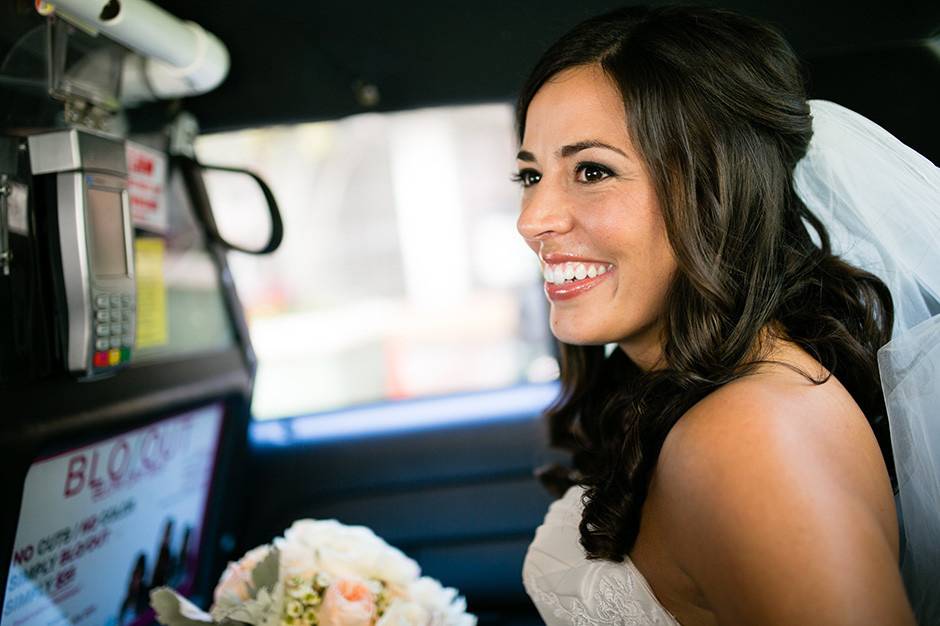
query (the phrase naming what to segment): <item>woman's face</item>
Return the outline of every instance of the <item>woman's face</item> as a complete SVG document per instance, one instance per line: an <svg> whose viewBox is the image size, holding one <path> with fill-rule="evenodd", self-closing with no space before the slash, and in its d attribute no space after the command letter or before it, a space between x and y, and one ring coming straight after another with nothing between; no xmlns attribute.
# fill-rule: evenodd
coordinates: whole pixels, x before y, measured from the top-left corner
<svg viewBox="0 0 940 626"><path fill-rule="evenodd" d="M651 368L661 354L661 320L667 292L676 266L651 178L629 136L622 98L616 86L598 66L582 66L559 73L539 90L528 107L522 144L518 157L519 177L523 187L522 209L516 228L540 259L545 279L545 292L551 304L551 328L558 340L577 345L619 344L640 367Z"/></svg>

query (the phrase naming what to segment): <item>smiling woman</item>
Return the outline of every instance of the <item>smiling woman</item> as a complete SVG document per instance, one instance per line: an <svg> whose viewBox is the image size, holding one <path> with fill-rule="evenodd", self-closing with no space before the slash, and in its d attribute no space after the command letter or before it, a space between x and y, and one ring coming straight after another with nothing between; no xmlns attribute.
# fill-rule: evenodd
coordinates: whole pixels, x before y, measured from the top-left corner
<svg viewBox="0 0 940 626"><path fill-rule="evenodd" d="M550 79L530 102L524 148L517 157L523 166L518 175L525 189L518 229L553 278L546 282L546 292L551 303L551 326L556 338L568 344L597 345L615 341L638 363L651 368L658 358L666 291L676 267L652 179L630 138L619 91L599 66L583 66L564 71ZM594 268L595 277L588 276L589 268Z"/></svg>
<svg viewBox="0 0 940 626"><path fill-rule="evenodd" d="M755 20L713 9L631 7L583 22L546 52L523 89L517 109L519 181L525 189L517 229L542 262L552 330L562 345L562 395L548 414L553 439L575 455L570 491L551 509L529 552L524 573L527 588L550 626L615 617L622 624L913 623L898 567L898 535L890 473L892 459L874 353L891 337L893 301L884 282L832 254L827 230L795 192L792 172L809 147L814 128L795 57L778 33ZM619 346L607 358L604 345Z"/></svg>

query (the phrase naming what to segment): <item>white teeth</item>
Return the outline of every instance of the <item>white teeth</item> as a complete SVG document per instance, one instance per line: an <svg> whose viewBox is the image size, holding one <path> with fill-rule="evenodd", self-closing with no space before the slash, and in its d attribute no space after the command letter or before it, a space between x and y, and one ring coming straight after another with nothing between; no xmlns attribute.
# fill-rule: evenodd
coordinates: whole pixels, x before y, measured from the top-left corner
<svg viewBox="0 0 940 626"><path fill-rule="evenodd" d="M609 266L605 264L564 263L556 265L546 265L543 270L543 276L546 282L559 285L571 281L597 277L606 273Z"/></svg>

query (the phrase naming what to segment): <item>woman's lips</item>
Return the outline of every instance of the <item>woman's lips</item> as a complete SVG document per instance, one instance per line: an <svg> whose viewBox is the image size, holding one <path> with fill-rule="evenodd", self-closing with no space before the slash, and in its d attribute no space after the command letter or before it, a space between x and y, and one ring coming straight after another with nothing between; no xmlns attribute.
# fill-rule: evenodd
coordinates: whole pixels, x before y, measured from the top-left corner
<svg viewBox="0 0 940 626"><path fill-rule="evenodd" d="M575 280L558 284L546 281L544 285L545 292L548 299L554 302L569 300L583 294L592 289L610 277L613 272L613 268L604 273L591 277L586 277L580 280Z"/></svg>

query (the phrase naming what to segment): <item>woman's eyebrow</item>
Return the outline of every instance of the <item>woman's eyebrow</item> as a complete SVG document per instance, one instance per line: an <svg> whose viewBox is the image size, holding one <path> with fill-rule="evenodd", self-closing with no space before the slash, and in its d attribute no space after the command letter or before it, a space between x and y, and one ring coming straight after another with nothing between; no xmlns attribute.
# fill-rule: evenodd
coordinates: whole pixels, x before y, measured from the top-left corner
<svg viewBox="0 0 940 626"><path fill-rule="evenodd" d="M563 146L557 151L556 156L559 158L567 158L581 151L592 148L599 148L613 151L621 155L626 158L629 158L625 152L616 147L597 140L585 140ZM516 156L517 160L528 162L538 162L534 154L526 150L520 150Z"/></svg>
<svg viewBox="0 0 940 626"><path fill-rule="evenodd" d="M558 151L557 156L561 158L567 158L581 151L592 148L600 148L613 151L621 155L626 158L629 158L625 152L616 147L597 140L586 140L566 145Z"/></svg>

